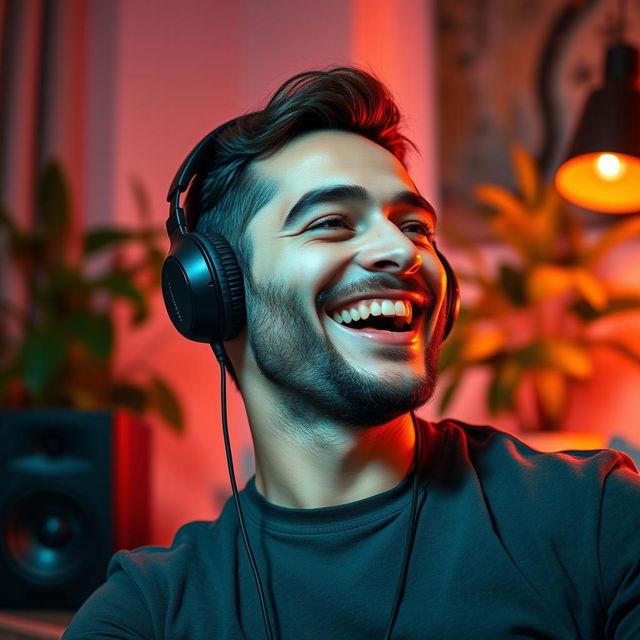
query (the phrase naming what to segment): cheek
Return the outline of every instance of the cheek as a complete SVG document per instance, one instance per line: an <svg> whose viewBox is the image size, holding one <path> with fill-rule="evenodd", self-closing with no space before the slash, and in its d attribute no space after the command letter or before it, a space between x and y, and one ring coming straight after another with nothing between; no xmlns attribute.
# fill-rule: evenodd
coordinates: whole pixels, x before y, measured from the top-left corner
<svg viewBox="0 0 640 640"><path fill-rule="evenodd" d="M306 299L310 297L314 300L318 293L333 279L338 278L339 264L331 252L307 250L300 248L295 248L287 251L283 251L272 268L256 275L262 279L271 278Z"/></svg>

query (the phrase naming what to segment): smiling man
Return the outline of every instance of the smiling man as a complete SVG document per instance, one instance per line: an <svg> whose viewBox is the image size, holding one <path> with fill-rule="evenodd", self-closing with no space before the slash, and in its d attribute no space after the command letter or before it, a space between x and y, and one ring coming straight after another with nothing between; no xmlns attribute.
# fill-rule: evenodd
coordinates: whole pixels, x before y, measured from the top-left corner
<svg viewBox="0 0 640 640"><path fill-rule="evenodd" d="M247 237L254 248L247 283L247 331L226 346L236 369L246 406L256 449L256 485L267 499L287 507L321 507L365 498L395 486L411 467L414 435L410 411L424 404L433 392L438 352L442 336L445 283L444 269L433 248L435 217L432 206L418 193L400 161L391 152L363 136L346 131L324 130L301 134L277 152L254 163L255 175L273 185L274 195L247 225ZM384 450L384 461L374 450Z"/></svg>
<svg viewBox="0 0 640 640"><path fill-rule="evenodd" d="M171 548L149 547L114 555L106 581L80 609L64 638L189 638L369 639L374 638L485 639L522 638L630 640L640 638L640 480L630 460L614 450L541 455L506 433L449 420L434 424L417 419L412 413L433 395L439 349L455 318L457 291L453 274L434 243L436 216L426 194L419 194L403 163L408 142L399 131L399 112L385 87L371 75L348 67L300 74L281 86L264 110L242 116L215 133L215 150L199 165L186 201L188 225L212 252L216 234L222 234L236 253L244 284L246 318L224 342L230 372L244 398L255 449L256 473L238 497L247 522L244 532L231 499L215 522L191 522L180 529Z"/></svg>

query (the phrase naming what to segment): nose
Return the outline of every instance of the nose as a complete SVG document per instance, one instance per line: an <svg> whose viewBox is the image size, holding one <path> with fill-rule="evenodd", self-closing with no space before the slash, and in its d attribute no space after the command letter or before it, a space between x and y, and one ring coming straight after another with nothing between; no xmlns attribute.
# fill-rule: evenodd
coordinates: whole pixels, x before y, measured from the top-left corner
<svg viewBox="0 0 640 640"><path fill-rule="evenodd" d="M377 272L384 271L402 277L407 277L416 273L422 265L422 257L412 240L388 219L372 229L363 240L363 244L358 254L357 260L362 267L369 271Z"/></svg>

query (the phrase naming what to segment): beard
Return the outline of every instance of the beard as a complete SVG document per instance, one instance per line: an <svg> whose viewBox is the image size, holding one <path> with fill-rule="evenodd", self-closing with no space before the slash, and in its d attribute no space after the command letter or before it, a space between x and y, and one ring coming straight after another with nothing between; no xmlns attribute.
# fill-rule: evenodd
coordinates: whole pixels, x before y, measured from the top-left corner
<svg viewBox="0 0 640 640"><path fill-rule="evenodd" d="M445 319L440 313L432 338L425 348L425 375L407 378L398 374L389 374L382 378L355 367L346 360L324 334L319 332L308 315L308 308L294 291L287 290L272 283L258 284L247 277L247 331L250 345L258 367L267 380L278 386L283 396L284 405L282 409L291 417L309 424L313 420L329 419L354 427L370 427L384 424L405 413L424 405L431 397L435 388L437 366ZM394 351L395 357L406 359L406 354L399 355Z"/></svg>

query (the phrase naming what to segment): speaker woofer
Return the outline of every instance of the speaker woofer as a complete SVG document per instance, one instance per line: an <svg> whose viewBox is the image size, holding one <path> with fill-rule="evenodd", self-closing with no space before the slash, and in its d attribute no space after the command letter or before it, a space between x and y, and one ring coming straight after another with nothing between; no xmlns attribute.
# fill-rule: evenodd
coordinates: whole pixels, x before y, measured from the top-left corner
<svg viewBox="0 0 640 640"><path fill-rule="evenodd" d="M78 607L104 580L109 559L115 550L135 548L149 543L150 447L150 429L136 417L123 413L52 410L0 410L0 569L0 609L72 609Z"/></svg>
<svg viewBox="0 0 640 640"><path fill-rule="evenodd" d="M2 537L4 554L18 575L25 581L42 586L74 582L91 564L91 558L89 542L94 539L94 532L84 507L69 495L47 490L25 493L9 505Z"/></svg>

